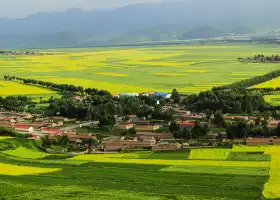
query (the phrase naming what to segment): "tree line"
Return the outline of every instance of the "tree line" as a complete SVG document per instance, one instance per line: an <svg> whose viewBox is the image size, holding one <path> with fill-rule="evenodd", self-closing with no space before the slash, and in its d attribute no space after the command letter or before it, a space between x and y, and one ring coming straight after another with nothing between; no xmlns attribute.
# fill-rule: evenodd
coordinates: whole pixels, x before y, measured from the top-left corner
<svg viewBox="0 0 280 200"><path fill-rule="evenodd" d="M110 92L109 92L105 90L99 90L95 88L88 88L84 89L84 88L80 86L76 86L71 84L57 84L50 82L32 79L28 78L24 78L6 75L4 75L4 79L7 80L17 80L25 84L40 85L38 86L46 87L50 89L62 92L68 92L82 94L90 94L88 95L96 94L101 96L106 95L107 95L111 96Z"/></svg>
<svg viewBox="0 0 280 200"><path fill-rule="evenodd" d="M276 70L261 76L258 76L236 82L233 83L228 85L217 87L213 87L212 91L221 90L225 90L237 88L246 88L262 83L276 78L280 76L280 70Z"/></svg>
<svg viewBox="0 0 280 200"><path fill-rule="evenodd" d="M246 61L261 62L280 62L280 57L277 53L277 55L268 56L264 56L263 54L260 54L256 55L252 56L254 57L240 58L242 57L238 58L238 61Z"/></svg>

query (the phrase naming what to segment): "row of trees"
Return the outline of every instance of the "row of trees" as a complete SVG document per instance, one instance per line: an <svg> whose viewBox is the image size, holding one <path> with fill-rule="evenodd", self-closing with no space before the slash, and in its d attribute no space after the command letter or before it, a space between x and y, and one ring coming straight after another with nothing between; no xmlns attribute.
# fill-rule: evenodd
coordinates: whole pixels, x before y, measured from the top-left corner
<svg viewBox="0 0 280 200"><path fill-rule="evenodd" d="M25 84L29 84L38 85L44 87L46 87L53 90L57 90L61 92L67 92L83 94L94 95L107 96L111 96L111 95L108 91L104 90L100 90L93 88L88 88L84 89L84 88L80 86L76 86L71 84L57 84L49 82L38 80L28 78L24 78L12 76L4 75L4 79L7 80L17 80Z"/></svg>
<svg viewBox="0 0 280 200"><path fill-rule="evenodd" d="M262 83L276 78L280 76L280 70L275 70L277 71L273 71L264 75L260 76L253 77L249 79L243 80L236 82L233 83L228 85L217 87L213 87L212 91L220 90L224 90L238 88L246 88Z"/></svg>
<svg viewBox="0 0 280 200"><path fill-rule="evenodd" d="M239 61L248 61L246 60L257 62L280 62L280 57L279 55L265 56L263 54L260 54L256 55L252 56L254 57L242 58L238 58Z"/></svg>

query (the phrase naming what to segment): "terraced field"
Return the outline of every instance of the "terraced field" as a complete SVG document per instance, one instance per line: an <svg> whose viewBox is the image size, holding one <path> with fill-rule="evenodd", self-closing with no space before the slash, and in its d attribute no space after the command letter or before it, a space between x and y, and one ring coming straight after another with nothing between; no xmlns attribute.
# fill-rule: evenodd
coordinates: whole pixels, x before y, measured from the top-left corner
<svg viewBox="0 0 280 200"><path fill-rule="evenodd" d="M64 49L42 50L55 53L54 55L36 56L4 56L0 57L0 77L6 74L45 80L57 83L74 83L86 87L95 87L101 89L106 89L113 93L155 91L163 91L170 92L173 88L177 88L180 92L191 93L197 93L203 90L211 89L214 86L218 86L228 84L240 80L267 73L273 70L279 69L280 64L274 63L269 64L253 63L242 63L237 61L238 57L252 56L258 53L268 54L270 55L279 52L279 47L275 45L244 44L244 46L229 44L223 44L219 45L202 45L188 46L184 45L170 46L134 47L104 48ZM17 94L20 90L22 94L46 94L50 92L43 89L33 88L25 88L18 90L10 90L6 88L12 88L21 87L14 85L8 86L5 81L0 81L0 95Z"/></svg>
<svg viewBox="0 0 280 200"><path fill-rule="evenodd" d="M29 141L16 140L9 138L2 138L0 143L10 143L16 146L15 150L11 150L9 155L6 151L0 153L0 198L5 200L26 199L49 200L47 199L70 200L79 199L86 200L91 199L104 200L110 199L114 200L125 199L140 200L144 199L151 200L165 200L169 199L184 200L202 200L206 199L215 200L260 200L262 195L267 198L272 199L280 198L278 183L279 179L278 154L280 147L256 147L250 148L243 146L235 146L231 149L183 150L172 152L149 152L151 151L116 154L75 155L56 155L40 153ZM271 160L251 160L247 156L246 161L235 154L253 153L261 156L272 155ZM230 162L226 159L234 152L235 160ZM202 158L205 160L197 160L193 157ZM28 152L29 158L25 157Z"/></svg>

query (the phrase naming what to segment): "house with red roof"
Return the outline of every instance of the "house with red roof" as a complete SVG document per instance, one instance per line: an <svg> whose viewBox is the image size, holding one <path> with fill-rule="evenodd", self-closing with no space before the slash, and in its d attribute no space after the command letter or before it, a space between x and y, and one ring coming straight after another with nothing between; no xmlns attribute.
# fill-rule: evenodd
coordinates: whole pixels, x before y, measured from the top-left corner
<svg viewBox="0 0 280 200"><path fill-rule="evenodd" d="M180 128L180 129L189 128L193 128L195 126L195 122L189 121L183 121L178 123Z"/></svg>
<svg viewBox="0 0 280 200"><path fill-rule="evenodd" d="M28 125L15 125L15 129L17 132L24 133L33 133L34 132L34 128L32 126Z"/></svg>

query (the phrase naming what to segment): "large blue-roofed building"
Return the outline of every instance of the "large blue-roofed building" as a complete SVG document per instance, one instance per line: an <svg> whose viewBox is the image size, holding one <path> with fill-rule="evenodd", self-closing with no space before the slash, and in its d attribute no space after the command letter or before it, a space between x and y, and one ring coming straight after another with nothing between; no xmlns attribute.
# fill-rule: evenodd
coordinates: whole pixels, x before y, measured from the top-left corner
<svg viewBox="0 0 280 200"><path fill-rule="evenodd" d="M154 95L160 97L167 98L171 98L171 94L160 92L155 92Z"/></svg>

